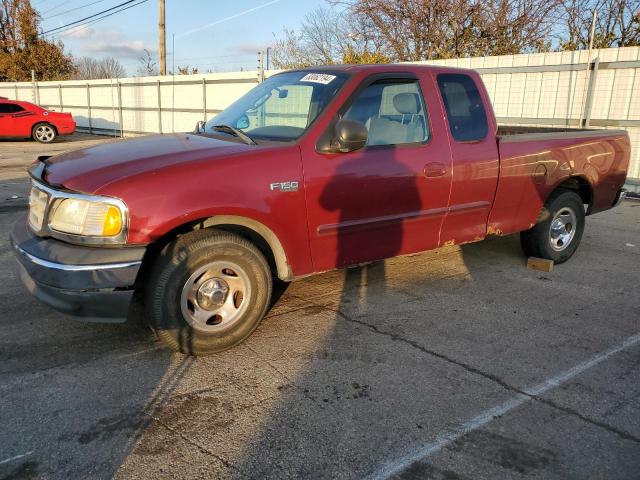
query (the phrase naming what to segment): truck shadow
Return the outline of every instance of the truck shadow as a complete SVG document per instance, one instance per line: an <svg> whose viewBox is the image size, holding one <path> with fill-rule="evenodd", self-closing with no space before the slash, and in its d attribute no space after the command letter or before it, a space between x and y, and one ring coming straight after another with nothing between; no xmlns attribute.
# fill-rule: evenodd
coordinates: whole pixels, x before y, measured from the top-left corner
<svg viewBox="0 0 640 480"><path fill-rule="evenodd" d="M0 285L0 322L2 326L0 341L0 442L1 460L11 459L0 463L0 478L111 478L151 422L158 408L162 406L191 366L193 359L172 354L153 342L150 332L135 324L108 325L79 322L51 310L29 296L18 279L18 270L8 238L11 226L23 213L15 209L0 210L0 230L6 233L0 237L0 267L4 278Z"/></svg>

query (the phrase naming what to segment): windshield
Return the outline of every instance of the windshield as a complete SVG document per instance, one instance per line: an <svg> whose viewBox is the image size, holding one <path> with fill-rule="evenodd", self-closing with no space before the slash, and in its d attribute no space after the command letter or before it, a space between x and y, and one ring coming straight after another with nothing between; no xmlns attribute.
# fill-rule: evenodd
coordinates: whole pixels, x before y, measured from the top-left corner
<svg viewBox="0 0 640 480"><path fill-rule="evenodd" d="M225 125L240 130L254 140L266 139L271 140L290 141L299 138L323 110L345 82L347 75L334 73L326 73L303 71L294 71L273 76L261 83L205 124L205 132L212 133L222 131L216 126Z"/></svg>

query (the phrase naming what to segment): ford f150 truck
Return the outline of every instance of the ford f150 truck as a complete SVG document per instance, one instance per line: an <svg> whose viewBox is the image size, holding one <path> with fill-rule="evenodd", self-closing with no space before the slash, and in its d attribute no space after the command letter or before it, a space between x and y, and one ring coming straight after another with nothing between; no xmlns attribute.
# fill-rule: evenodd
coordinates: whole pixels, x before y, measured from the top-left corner
<svg viewBox="0 0 640 480"><path fill-rule="evenodd" d="M328 270L451 245L483 240L486 236L519 233L525 254L564 263L578 247L585 225L585 215L609 209L621 201L630 155L628 133L610 130L554 130L498 127L485 87L476 71L417 65L362 65L322 67L281 73L270 77L192 133L140 137L39 159L30 170L32 181L28 215L14 226L12 237L24 283L32 294L58 310L89 319L125 320L135 290L143 293L146 321L171 348L201 356L231 347L252 333L268 310L274 278L285 281Z"/></svg>

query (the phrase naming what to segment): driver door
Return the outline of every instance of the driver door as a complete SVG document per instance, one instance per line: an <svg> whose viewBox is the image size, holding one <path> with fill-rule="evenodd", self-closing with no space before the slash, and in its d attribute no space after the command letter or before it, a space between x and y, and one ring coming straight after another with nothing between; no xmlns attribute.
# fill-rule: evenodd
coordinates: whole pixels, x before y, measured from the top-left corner
<svg viewBox="0 0 640 480"><path fill-rule="evenodd" d="M14 123L12 115L13 111L12 108L12 104L6 103L0 103L0 136L15 136L14 127Z"/></svg>
<svg viewBox="0 0 640 480"><path fill-rule="evenodd" d="M424 89L433 89L431 76L419 80L414 74L395 74L398 76L374 75L361 84L338 112L338 116L363 123L368 129L368 144L362 149L346 153L321 153L307 143L302 145L303 163L307 201L310 244L315 271L321 271L438 247L440 229L446 212L451 181L451 157L448 143L433 141L434 137L445 138L441 123L430 120L442 115L439 104L425 100Z"/></svg>

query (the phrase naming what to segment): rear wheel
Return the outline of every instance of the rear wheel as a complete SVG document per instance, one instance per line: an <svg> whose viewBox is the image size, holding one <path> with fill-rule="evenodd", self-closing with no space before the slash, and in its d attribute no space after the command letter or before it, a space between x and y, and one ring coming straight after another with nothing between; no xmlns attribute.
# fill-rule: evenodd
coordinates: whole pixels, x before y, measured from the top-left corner
<svg viewBox="0 0 640 480"><path fill-rule="evenodd" d="M552 260L556 263L562 263L566 261L574 254L581 240L585 224L585 212L583 202L580 196L573 191L559 190L551 195L542 212L542 220L529 230L521 233L521 245L526 255Z"/></svg>
<svg viewBox="0 0 640 480"><path fill-rule="evenodd" d="M32 130L32 138L38 142L46 144L54 141L57 135L57 131L52 125L44 123L40 123L35 125Z"/></svg>
<svg viewBox="0 0 640 480"><path fill-rule="evenodd" d="M249 241L235 234L223 231L206 229L188 233L165 247L161 253L151 274L151 281L146 287L146 306L149 323L163 341L174 350L193 355L206 355L222 351L239 343L251 334L259 324L268 308L272 289L272 280L268 263L260 251Z"/></svg>

